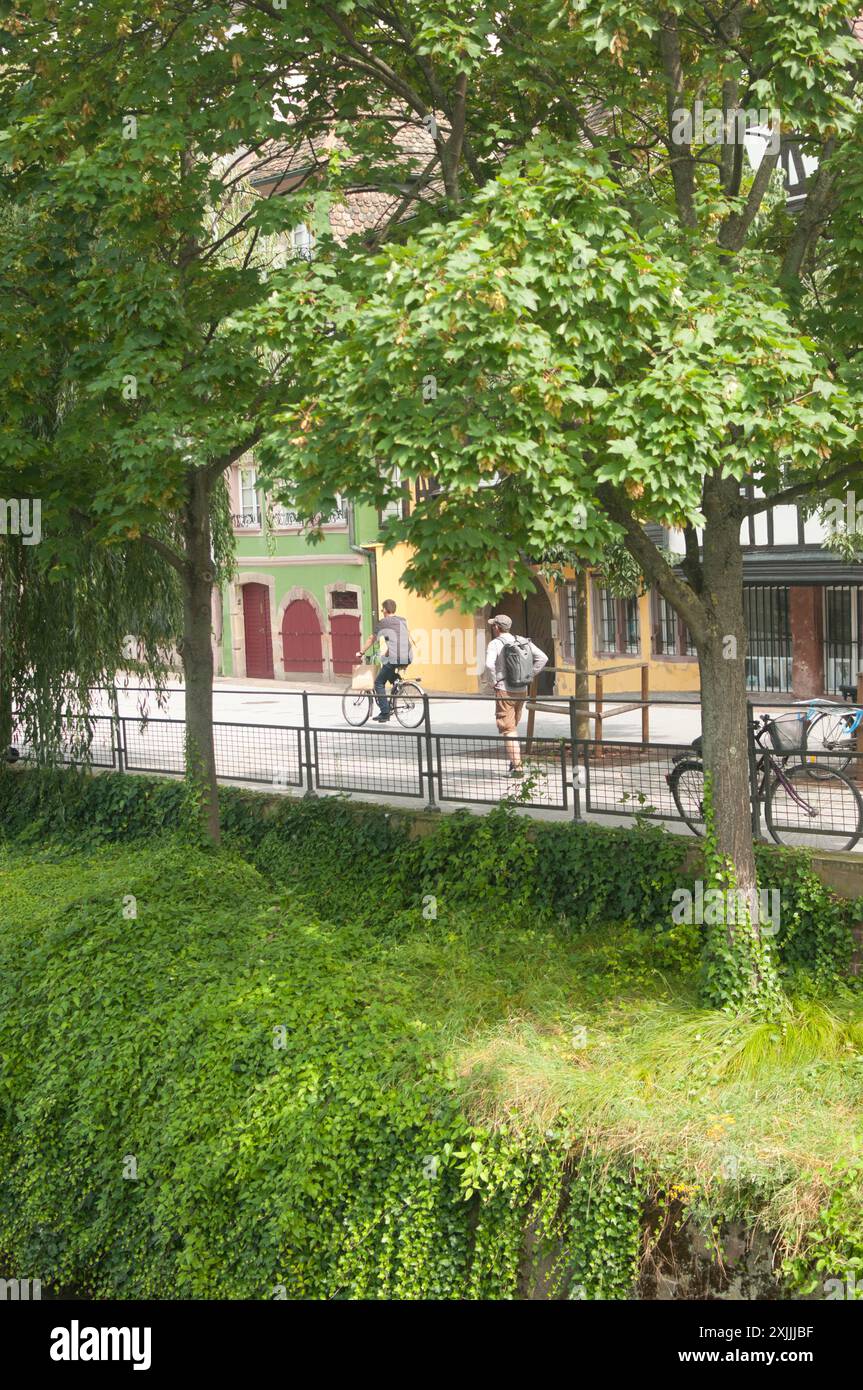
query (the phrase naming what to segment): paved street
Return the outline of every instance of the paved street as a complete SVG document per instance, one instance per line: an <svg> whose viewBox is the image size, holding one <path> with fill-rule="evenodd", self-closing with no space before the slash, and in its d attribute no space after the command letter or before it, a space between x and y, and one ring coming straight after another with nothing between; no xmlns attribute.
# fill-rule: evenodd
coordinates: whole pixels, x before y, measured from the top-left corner
<svg viewBox="0 0 863 1390"><path fill-rule="evenodd" d="M215 719L246 724L295 725L302 722L302 685L278 681L256 682L217 680L214 689ZM495 733L492 701L487 698L430 695L434 733L482 736ZM700 731L700 708L698 704L678 701L650 708L650 741L688 744ZM342 686L316 686L309 689L308 701L311 723L319 728L346 728L341 708ZM183 689L173 688L163 709L159 709L154 695L142 696L135 687L125 691L119 686L120 714L134 717L143 698L150 717L183 718L185 702ZM631 696L619 696L614 704L609 697L604 707L603 739L641 741L641 716L639 710L612 717L615 705L629 704ZM538 737L559 738L569 733L568 704L560 702L561 714L537 712L535 731ZM94 712L110 713L110 705L106 695L94 700ZM390 732L369 725L370 733ZM519 729L523 733L526 727L526 714ZM550 696L541 702L550 704Z"/></svg>

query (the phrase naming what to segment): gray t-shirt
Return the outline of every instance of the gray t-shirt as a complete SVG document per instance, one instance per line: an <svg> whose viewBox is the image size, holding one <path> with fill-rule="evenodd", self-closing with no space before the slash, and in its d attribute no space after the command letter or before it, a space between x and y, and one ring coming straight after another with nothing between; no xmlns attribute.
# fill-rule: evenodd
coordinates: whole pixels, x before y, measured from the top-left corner
<svg viewBox="0 0 863 1390"><path fill-rule="evenodd" d="M386 662L396 665L405 665L410 664L412 658L406 621L401 616L391 615L380 620L375 624L374 635L378 638L382 636L386 641L387 649L385 658Z"/></svg>

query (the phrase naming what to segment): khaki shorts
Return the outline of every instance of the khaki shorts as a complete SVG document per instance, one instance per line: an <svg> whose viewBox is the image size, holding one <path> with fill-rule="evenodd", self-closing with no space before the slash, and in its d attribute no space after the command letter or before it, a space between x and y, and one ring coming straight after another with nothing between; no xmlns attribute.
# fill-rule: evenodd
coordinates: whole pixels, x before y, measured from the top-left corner
<svg viewBox="0 0 863 1390"><path fill-rule="evenodd" d="M502 734L514 734L523 711L525 699L521 698L513 698L497 695L495 701L495 714L498 731Z"/></svg>

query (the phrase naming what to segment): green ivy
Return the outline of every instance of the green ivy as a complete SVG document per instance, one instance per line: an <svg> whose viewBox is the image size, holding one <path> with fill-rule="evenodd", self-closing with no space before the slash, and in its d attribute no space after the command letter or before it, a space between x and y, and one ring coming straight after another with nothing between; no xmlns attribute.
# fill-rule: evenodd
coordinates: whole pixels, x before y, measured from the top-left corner
<svg viewBox="0 0 863 1390"><path fill-rule="evenodd" d="M0 934L0 1259L96 1296L207 1297L484 1298L531 1296L541 1252L550 1259L549 1291L572 1298L627 1298L637 1282L647 1179L638 1164L620 1168L581 1148L584 1135L490 1132L471 1122L456 1103L457 1085L418 1025L395 972L384 991L367 981L364 963L381 959L431 904L493 960L496 924L502 932L571 934L607 923L603 975L626 989L640 970L691 971L701 946L699 928L670 926L671 893L697 876L686 841L658 830L534 824L505 807L488 816L442 816L427 835L416 836L408 816L334 799L266 797L226 787L223 806L225 847L216 853L164 831L183 825L183 784L158 778L43 772L0 775L0 835L41 868L21 902L7 886ZM819 988L847 969L853 907L829 895L801 854L758 852L761 881L784 892L777 953L790 977ZM825 1258L853 1271L857 1216L837 1199L823 1220ZM811 1277L812 1260L788 1268L800 1284ZM138 1180L121 1176L128 1155L138 1161ZM130 894L139 907L131 920L121 910Z"/></svg>
<svg viewBox="0 0 863 1390"><path fill-rule="evenodd" d="M164 837L154 843L45 866L37 886L21 870L22 890L6 889L0 945L0 1165L0 1253L11 1267L39 1270L44 1282L95 1297L256 1298L516 1298L525 1287L525 1229L549 1187L558 1192L568 1153L563 1142L483 1129L468 1122L454 1099L454 1079L442 1068L394 983L386 995L362 968L378 951L369 935L314 919L300 903L284 903L245 860L225 850L217 854ZM585 1240L601 1242L604 1274L590 1296L625 1296L631 1272L614 1273L620 1250L608 1196L586 1215ZM567 1251L577 1219L556 1218L543 1227ZM137 915L122 912L132 895Z"/></svg>
<svg viewBox="0 0 863 1390"><path fill-rule="evenodd" d="M610 828L584 822L539 824L503 806L482 817L464 811L440 817L430 834L413 835L409 814L355 804L343 798L274 797L225 786L221 791L223 838L277 884L287 885L332 922L363 922L370 927L414 920L432 898L439 910L474 905L478 899L508 924L578 932L605 924L635 926L654 937L657 965L681 964L697 946L697 932L672 926L670 907L674 891L710 874L710 866L694 859L692 841L654 826ZM100 775L47 769L18 773L0 770L0 837L32 845L50 841L82 848L158 836L190 821L182 782L108 773ZM847 977L853 944L851 927L860 917L859 904L835 897L812 870L806 851L757 846L755 853L760 886L781 893L780 930L773 944L781 974L796 993L825 988ZM716 978L704 988L724 993Z"/></svg>
<svg viewBox="0 0 863 1390"><path fill-rule="evenodd" d="M752 918L750 911L744 910L743 919L729 925L727 912L720 913L718 920L707 925L702 974L702 997L707 1005L739 1014L754 1014L769 1018L778 1018L786 1004L771 943ZM710 773L704 772L704 811L705 815L704 858L706 885L723 893L727 904L737 897L737 881L734 863L719 853L716 841L712 783Z"/></svg>

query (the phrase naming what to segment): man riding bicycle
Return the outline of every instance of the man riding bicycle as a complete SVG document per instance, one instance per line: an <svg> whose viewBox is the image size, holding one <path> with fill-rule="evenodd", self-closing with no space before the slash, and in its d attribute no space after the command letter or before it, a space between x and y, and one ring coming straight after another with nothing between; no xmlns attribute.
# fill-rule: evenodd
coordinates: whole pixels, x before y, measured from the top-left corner
<svg viewBox="0 0 863 1390"><path fill-rule="evenodd" d="M396 602L390 599L383 601L381 619L375 624L373 635L357 655L362 658L370 648L384 638L387 648L385 657L374 684L374 690L380 713L375 717L374 722L387 723L392 715L391 703L387 693L387 685L395 682L399 669L410 664L413 659L412 642L405 618L396 616Z"/></svg>

